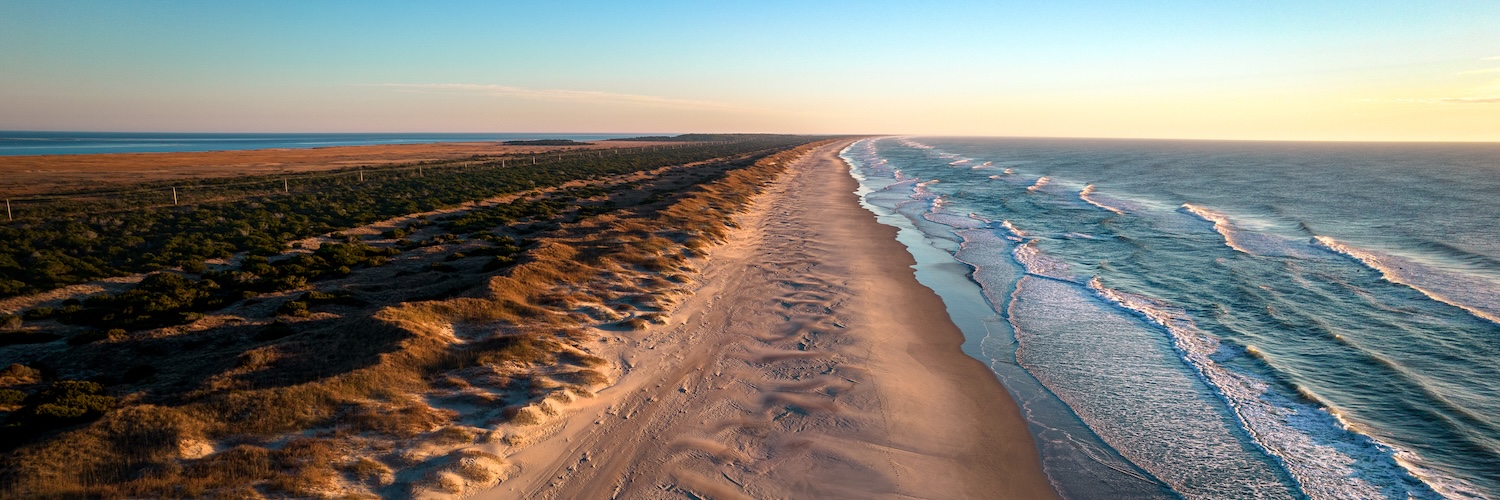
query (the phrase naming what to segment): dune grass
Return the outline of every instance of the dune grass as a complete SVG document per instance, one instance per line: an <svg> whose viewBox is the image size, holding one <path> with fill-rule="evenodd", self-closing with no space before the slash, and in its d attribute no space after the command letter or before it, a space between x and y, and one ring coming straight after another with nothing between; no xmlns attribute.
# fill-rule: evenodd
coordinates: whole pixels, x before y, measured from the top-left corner
<svg viewBox="0 0 1500 500"><path fill-rule="evenodd" d="M95 421L54 431L5 453L0 494L6 497L83 498L112 497L309 497L400 492L395 471L440 459L418 454L401 458L398 449L424 443L451 448L471 444L480 436L459 423L459 411L434 407L428 396L445 391L493 390L497 416L513 425L538 425L556 412L548 401L566 402L608 384L607 360L586 352L587 327L602 325L594 310L604 306L634 329L662 322L673 300L667 292L693 273L690 260L729 235L734 219L790 162L815 144L704 167L690 187L669 195L654 195L632 209L589 215L537 237L509 268L493 273L481 287L451 298L401 303L372 309L374 313L323 321L299 319L318 326L282 326L281 335L243 353L193 389L171 397L136 394L110 403ZM456 466L411 486L455 490L454 476L478 484L498 480L501 458L464 456ZM0 376L34 384L35 370L23 366L0 370ZM307 301L337 302L341 296L300 294ZM463 338L457 331L490 332L481 338ZM254 341L265 329L243 334Z"/></svg>

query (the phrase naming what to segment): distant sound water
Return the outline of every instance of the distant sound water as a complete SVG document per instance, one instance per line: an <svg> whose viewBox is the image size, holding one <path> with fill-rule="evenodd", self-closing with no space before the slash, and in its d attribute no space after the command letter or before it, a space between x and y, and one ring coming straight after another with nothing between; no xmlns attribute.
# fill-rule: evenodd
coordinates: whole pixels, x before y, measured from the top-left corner
<svg viewBox="0 0 1500 500"><path fill-rule="evenodd" d="M934 248L971 269L972 291L940 290L956 318L978 345L968 352L988 362L1023 406L1053 483L1067 497L1308 498L1500 498L1500 145L1205 142L1015 139L887 138L859 141L844 151L869 207L926 239L905 241L915 254ZM956 305L960 294L982 296L989 309L980 313Z"/></svg>
<svg viewBox="0 0 1500 500"><path fill-rule="evenodd" d="M525 140L540 139L566 139L585 141L637 136L643 134L441 133L170 133L54 132L0 131L0 156L162 152L192 152L283 148L298 149L336 146Z"/></svg>

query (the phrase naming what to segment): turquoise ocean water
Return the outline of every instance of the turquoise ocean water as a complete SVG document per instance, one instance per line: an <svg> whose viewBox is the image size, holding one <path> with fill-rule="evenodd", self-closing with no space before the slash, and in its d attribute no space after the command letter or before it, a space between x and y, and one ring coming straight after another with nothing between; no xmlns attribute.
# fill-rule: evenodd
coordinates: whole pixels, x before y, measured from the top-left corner
<svg viewBox="0 0 1500 500"><path fill-rule="evenodd" d="M1500 144L1381 144L936 138L864 139L844 151L868 208L902 230L902 239L918 258L918 278L941 294L969 341L965 351L989 363L1024 408L1053 484L1068 498L1500 498Z"/></svg>

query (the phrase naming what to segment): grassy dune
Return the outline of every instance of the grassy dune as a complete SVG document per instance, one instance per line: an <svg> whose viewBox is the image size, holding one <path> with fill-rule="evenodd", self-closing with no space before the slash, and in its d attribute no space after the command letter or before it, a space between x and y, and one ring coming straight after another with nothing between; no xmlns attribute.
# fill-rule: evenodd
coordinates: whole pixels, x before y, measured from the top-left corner
<svg viewBox="0 0 1500 500"><path fill-rule="evenodd" d="M347 232L322 244L367 245L377 253L293 289L254 294L221 310L209 310L185 323L134 332L85 330L58 324L54 340L0 347L0 360L44 360L0 369L0 385L15 393L0 396L7 426L28 432L6 434L2 493L9 497L403 497L424 492L460 494L494 485L512 471L503 457L470 448L478 442L525 446L529 429L543 424L569 403L609 385L617 367L587 350L597 328L626 329L663 321L691 285L695 258L726 235L735 216L791 159L811 147L805 144L648 171L610 176L517 195L510 201L439 216L400 218ZM59 387L61 376L91 366L125 367L108 385ZM533 210L518 218L503 208L515 203L563 207Z"/></svg>

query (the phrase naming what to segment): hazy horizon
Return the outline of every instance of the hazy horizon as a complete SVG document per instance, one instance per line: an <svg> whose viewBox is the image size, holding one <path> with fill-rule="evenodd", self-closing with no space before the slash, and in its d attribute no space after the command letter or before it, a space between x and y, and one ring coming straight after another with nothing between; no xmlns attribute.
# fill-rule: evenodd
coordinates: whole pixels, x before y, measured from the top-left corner
<svg viewBox="0 0 1500 500"><path fill-rule="evenodd" d="M1207 5L1166 2L1120 5L1099 1L1052 5L1006 2L755 4L634 3L498 4L463 2L432 5L377 3L6 2L0 11L0 130L255 133L500 133L537 130L576 133L616 130L825 134L868 133L941 136L1337 141L1500 141L1500 4L1472 0L1435 6L1416 2L1339 2L1313 4L1285 1L1248 5Z"/></svg>
<svg viewBox="0 0 1500 500"><path fill-rule="evenodd" d="M768 134L775 135L779 132L742 132L734 131L712 132L690 131L652 132L607 132L583 130L566 132L513 130L501 131L447 132L423 131L375 131L365 132L351 131L224 131L210 130L198 131L142 130L118 131L110 130L0 130L0 133L117 134L168 135L408 135L481 135L574 136L617 136L621 138L694 134L722 134L727 135ZM1500 140L1451 140L1315 139L1204 138L1189 137L1065 136L925 134L900 133L785 133L791 135L856 137L921 137L944 138L1073 140L1138 141L1260 142L1317 143L1428 143L1483 144L1496 143Z"/></svg>

